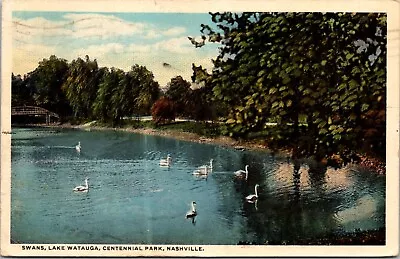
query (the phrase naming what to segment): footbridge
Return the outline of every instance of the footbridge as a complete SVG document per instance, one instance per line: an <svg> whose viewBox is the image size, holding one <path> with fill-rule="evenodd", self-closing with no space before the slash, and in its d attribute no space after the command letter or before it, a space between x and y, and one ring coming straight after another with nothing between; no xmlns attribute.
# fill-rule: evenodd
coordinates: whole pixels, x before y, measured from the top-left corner
<svg viewBox="0 0 400 259"><path fill-rule="evenodd" d="M49 124L51 121L51 117L53 117L59 119L59 115L55 113L41 107L33 106L14 106L16 107L11 107L11 115L14 116L44 116L46 119L46 124Z"/></svg>

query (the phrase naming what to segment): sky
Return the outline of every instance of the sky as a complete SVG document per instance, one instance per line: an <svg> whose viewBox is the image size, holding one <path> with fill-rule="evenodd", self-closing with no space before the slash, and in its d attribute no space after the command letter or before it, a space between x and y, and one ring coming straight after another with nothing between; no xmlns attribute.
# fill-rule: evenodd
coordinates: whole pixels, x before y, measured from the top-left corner
<svg viewBox="0 0 400 259"><path fill-rule="evenodd" d="M210 71L212 67L211 59L218 55L218 44L208 42L201 48L195 48L187 37L194 37L200 40L200 24L212 24L209 13L105 13L83 12L46 12L14 11L12 15L13 27L13 61L12 69L13 73L22 75L34 70L38 66L38 62L53 55L65 59L69 62L79 57L83 58L88 54L91 60L96 59L100 67L115 67L128 71L133 64L145 65L152 72L162 88L174 77L180 75L190 83L192 72L192 64L201 65Z"/></svg>

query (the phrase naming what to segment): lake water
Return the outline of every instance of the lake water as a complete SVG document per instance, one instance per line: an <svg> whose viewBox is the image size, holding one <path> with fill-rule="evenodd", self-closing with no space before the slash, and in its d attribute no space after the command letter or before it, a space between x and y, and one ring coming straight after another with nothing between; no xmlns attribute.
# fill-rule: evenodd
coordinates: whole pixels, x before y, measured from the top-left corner
<svg viewBox="0 0 400 259"><path fill-rule="evenodd" d="M333 233L352 232L356 229L367 230L385 227L385 178L354 166L336 170L329 168L310 166L305 162L294 165L293 161L264 152L241 151L216 145L193 143L155 136L109 131L89 131L30 128L13 128L12 149L11 236L13 243L158 244L236 244L243 242L285 241L327 236ZM191 174L197 167L208 163L211 157L214 161L213 172L206 178L197 177ZM233 172L249 164L249 178L247 182L234 179ZM198 214L194 221L184 218L192 201L196 201ZM245 196L254 194L254 184L259 184L259 198L256 204L246 203ZM73 187L83 185L85 177L89 178L89 193L74 193ZM170 153L174 161L169 168L159 166L160 159L164 158ZM82 146L80 154L74 148L79 140Z"/></svg>

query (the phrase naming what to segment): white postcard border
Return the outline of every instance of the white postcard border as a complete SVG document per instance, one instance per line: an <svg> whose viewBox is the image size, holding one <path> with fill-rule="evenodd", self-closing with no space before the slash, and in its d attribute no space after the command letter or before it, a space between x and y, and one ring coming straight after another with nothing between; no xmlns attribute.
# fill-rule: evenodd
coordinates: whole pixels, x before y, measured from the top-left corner
<svg viewBox="0 0 400 259"><path fill-rule="evenodd" d="M300 0L286 1L220 1L198 0L194 1L182 0L149 1L145 0L129 0L107 1L103 0L85 1L74 1L3 0L2 5L1 92L1 234L1 255L6 256L154 256L170 256L174 257L189 256L202 257L217 256L388 256L398 254L399 248L399 108L399 83L400 23L399 16L400 2L391 0L375 1L331 1L327 0L319 1ZM11 133L10 117L11 97L10 82L12 54L11 19L11 12L16 10L35 11L41 10L54 11L90 11L113 12L197 12L222 11L295 11L335 12L339 11L358 12L386 12L388 16L388 31L387 60L388 64L387 75L387 136L386 223L386 246L267 246L195 245L134 245L88 244L84 245L54 244L36 244L38 249L32 250L26 250L25 244L10 244L10 229L11 149ZM80 248L68 250L68 246L75 246ZM106 250L113 246L116 250ZM133 250L117 250L129 248Z"/></svg>

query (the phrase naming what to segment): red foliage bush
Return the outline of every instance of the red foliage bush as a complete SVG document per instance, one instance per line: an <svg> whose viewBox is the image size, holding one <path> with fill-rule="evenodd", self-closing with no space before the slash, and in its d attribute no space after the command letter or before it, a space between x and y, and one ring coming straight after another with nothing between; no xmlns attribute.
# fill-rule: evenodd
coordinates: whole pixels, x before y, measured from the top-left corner
<svg viewBox="0 0 400 259"><path fill-rule="evenodd" d="M170 121L175 120L175 111L174 102L168 98L166 97L162 97L156 101L153 105L151 109L151 112L153 120L157 125L160 124Z"/></svg>

